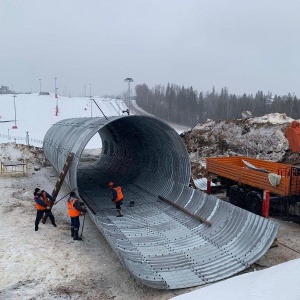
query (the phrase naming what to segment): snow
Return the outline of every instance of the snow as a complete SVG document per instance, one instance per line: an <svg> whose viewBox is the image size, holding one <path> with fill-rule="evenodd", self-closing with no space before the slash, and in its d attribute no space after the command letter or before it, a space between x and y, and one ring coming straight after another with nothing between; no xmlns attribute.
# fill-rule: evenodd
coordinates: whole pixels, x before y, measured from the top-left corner
<svg viewBox="0 0 300 300"><path fill-rule="evenodd" d="M275 248L268 251L261 271L255 271L244 274L204 287L178 290L155 290L143 286L130 277L107 242L88 216L86 216L83 231L83 241L72 241L69 231L69 219L64 196L68 194L68 188L63 186L57 198L61 200L52 208L58 227L54 228L49 221L45 224L41 224L38 232L34 231L35 210L32 193L35 187L39 187L51 193L58 177L51 166L47 166L41 149L32 146L42 147L41 142L46 132L51 125L60 120L75 117L103 116L95 105L91 108L91 101L87 98L58 96L59 116L55 115L56 100L54 96L24 95L18 94L16 98L17 116L17 129L12 129L14 122L0 124L0 159L18 160L22 158L29 160L28 165L29 171L28 176L0 176L0 225L1 229L0 262L0 299L113 299L117 300L130 299L134 300L147 299L204 299L208 300L215 299L231 300L240 299L273 299L300 299L300 288L298 284L300 273L300 232L298 224L280 221L279 239L290 247L285 247L280 244ZM122 100L94 97L106 116L120 114L127 108ZM14 120L14 108L12 95L1 95L0 100L0 121ZM279 114L273 114L256 119L255 124L261 122L279 124L284 124L291 121ZM86 160L100 154L101 140L97 139L90 142L84 153ZM26 130L29 134L31 147L24 147ZM216 125L211 120L210 124L198 125L194 129L205 128ZM180 133L188 129L183 126L171 125ZM33 169L35 165L43 166L38 172ZM268 128L264 128L264 132L268 134Z"/></svg>
<svg viewBox="0 0 300 300"><path fill-rule="evenodd" d="M251 123L263 123L280 124L290 123L294 120L291 118L286 116L286 114L273 113L260 117L255 117L250 120Z"/></svg>
<svg viewBox="0 0 300 300"><path fill-rule="evenodd" d="M299 284L300 264L300 259L296 259L261 271L256 271L231 278L189 293L172 298L172 300L192 300L196 299L215 300L221 299L224 300L239 300L243 299L260 300L293 300L300 299L300 288Z"/></svg>

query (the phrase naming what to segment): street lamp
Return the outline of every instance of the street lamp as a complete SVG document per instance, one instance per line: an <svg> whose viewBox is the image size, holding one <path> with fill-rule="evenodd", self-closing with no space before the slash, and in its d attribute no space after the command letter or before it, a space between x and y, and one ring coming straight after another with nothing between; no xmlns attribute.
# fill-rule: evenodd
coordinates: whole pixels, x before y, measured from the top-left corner
<svg viewBox="0 0 300 300"><path fill-rule="evenodd" d="M15 117L15 121L14 119L15 125L11 127L13 128L11 129L17 129L16 120L16 105L15 101L16 95L13 95L14 101L14 107Z"/></svg>
<svg viewBox="0 0 300 300"><path fill-rule="evenodd" d="M39 79L40 91L41 94L41 79Z"/></svg>
<svg viewBox="0 0 300 300"><path fill-rule="evenodd" d="M128 111L128 116L130 113L130 83L134 81L132 78L127 78L123 80L126 82L128 82L128 106L129 104Z"/></svg>

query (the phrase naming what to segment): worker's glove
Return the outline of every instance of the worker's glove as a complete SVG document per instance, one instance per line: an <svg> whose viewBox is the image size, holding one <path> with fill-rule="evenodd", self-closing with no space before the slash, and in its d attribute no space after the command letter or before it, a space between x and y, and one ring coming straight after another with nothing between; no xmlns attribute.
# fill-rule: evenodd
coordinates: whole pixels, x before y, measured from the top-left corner
<svg viewBox="0 0 300 300"><path fill-rule="evenodd" d="M52 208L48 206L47 207L46 209L49 210Z"/></svg>

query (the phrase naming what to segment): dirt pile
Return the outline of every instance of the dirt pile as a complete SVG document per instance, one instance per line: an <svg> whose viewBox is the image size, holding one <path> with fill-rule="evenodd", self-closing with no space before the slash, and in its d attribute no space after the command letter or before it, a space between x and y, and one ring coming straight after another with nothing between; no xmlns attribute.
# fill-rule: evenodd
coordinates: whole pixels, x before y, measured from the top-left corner
<svg viewBox="0 0 300 300"><path fill-rule="evenodd" d="M189 131L182 133L181 136L187 148L191 163L193 178L200 178L205 176L206 158L216 156L234 156L239 155L268 160L296 164L300 164L300 157L298 153L291 153L288 141L285 136L285 130L294 119L289 118L284 114L276 114L271 114L258 118L237 119L228 121L221 120L217 121L210 120L206 122L197 125Z"/></svg>

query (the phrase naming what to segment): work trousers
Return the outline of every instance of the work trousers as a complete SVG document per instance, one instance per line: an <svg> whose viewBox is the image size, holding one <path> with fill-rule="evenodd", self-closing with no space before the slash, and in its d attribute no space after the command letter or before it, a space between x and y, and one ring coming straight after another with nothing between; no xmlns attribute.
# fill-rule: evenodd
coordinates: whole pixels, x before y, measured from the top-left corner
<svg viewBox="0 0 300 300"><path fill-rule="evenodd" d="M46 209L44 210L37 210L35 224L37 227L39 223L42 218L44 213L48 216L52 223L53 224L55 224L55 220L53 215L51 211L52 210Z"/></svg>
<svg viewBox="0 0 300 300"><path fill-rule="evenodd" d="M71 217L71 229L78 230L79 230L80 225L80 221L79 216L75 217Z"/></svg>
<svg viewBox="0 0 300 300"><path fill-rule="evenodd" d="M117 210L121 210L121 205L123 204L122 200L123 201L123 199L121 200L116 202L116 204L115 202L116 208Z"/></svg>

